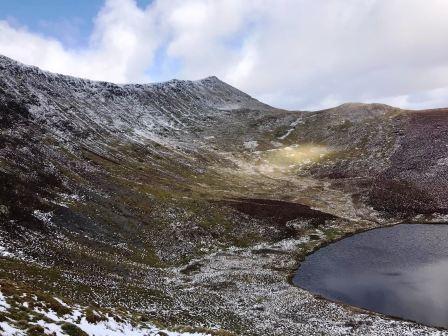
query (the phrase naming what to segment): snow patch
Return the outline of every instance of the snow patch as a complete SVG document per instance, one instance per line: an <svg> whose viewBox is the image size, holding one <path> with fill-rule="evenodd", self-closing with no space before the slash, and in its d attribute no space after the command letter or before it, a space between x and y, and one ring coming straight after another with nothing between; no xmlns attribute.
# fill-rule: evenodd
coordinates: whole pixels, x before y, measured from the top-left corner
<svg viewBox="0 0 448 336"><path fill-rule="evenodd" d="M0 292L0 312L2 312L6 311L12 307L6 302L6 298L4 297L3 293Z"/></svg>
<svg viewBox="0 0 448 336"><path fill-rule="evenodd" d="M6 322L0 322L0 327L3 332L1 335L8 336L19 336L26 335L25 332L10 325Z"/></svg>
<svg viewBox="0 0 448 336"><path fill-rule="evenodd" d="M0 246L0 257L13 257L14 255L10 252L9 252L5 246L1 245Z"/></svg>
<svg viewBox="0 0 448 336"><path fill-rule="evenodd" d="M243 142L245 143L243 144L245 148L251 150L255 150L258 146L258 142L256 141L245 141L247 142Z"/></svg>
<svg viewBox="0 0 448 336"><path fill-rule="evenodd" d="M283 140L289 136L292 132L293 130L294 132L294 128L289 129L283 136L278 137L279 140Z"/></svg>
<svg viewBox="0 0 448 336"><path fill-rule="evenodd" d="M89 335L102 336L119 336L123 335L144 336L168 335L169 336L206 336L210 334L191 332L180 332L163 329L151 324L144 324L136 325L122 317L117 321L114 317L110 316L102 315L102 320L95 323L90 323L86 318L82 307L78 305L72 307L60 299L55 297L54 298L57 302L65 307L73 309L69 313L59 317L57 313L51 309L48 310L36 307L32 310L43 317L29 324L38 325L45 329L45 332L58 336L63 336L67 335L63 330L62 325L66 323L75 325ZM25 331L15 328L15 320L9 319L0 323L0 335L10 336L26 335ZM8 312L12 307L7 303L6 298L0 290L0 312ZM29 307L28 302L25 302L24 307ZM37 296L31 296L37 301Z"/></svg>
<svg viewBox="0 0 448 336"><path fill-rule="evenodd" d="M46 224L51 224L51 220L53 216L53 213L51 212L46 212L48 213L38 210L34 210L33 212L33 216Z"/></svg>
<svg viewBox="0 0 448 336"><path fill-rule="evenodd" d="M300 118L298 118L293 122L290 125L291 128L283 135L277 138L280 140L283 140L287 138L295 129L295 128L298 124L303 123L301 116Z"/></svg>

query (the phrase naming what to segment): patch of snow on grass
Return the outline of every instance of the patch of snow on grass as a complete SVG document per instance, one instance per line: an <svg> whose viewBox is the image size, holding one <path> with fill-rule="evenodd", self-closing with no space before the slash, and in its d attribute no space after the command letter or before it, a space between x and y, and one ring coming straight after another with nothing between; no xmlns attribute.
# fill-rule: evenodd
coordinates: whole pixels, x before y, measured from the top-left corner
<svg viewBox="0 0 448 336"><path fill-rule="evenodd" d="M25 335L25 332L19 329L13 327L6 322L0 322L0 326L1 330L2 330L1 335L8 336L20 336Z"/></svg>
<svg viewBox="0 0 448 336"><path fill-rule="evenodd" d="M98 323L90 323L79 309L74 309L72 313L68 314L63 317L59 317L55 312L50 309L49 311L44 311L40 309L35 309L35 311L43 315L52 322L41 320L37 321L37 324L56 335L65 335L60 326L61 324L66 323L74 324L75 325L89 335L102 336L118 336L122 335L145 336L159 335L162 332L170 336L206 336L206 334L200 333L186 333L174 332L160 329L152 325L133 326L129 321L117 322L113 317L107 317L107 320L96 322ZM59 303L67 306L62 300L57 299Z"/></svg>
<svg viewBox="0 0 448 336"><path fill-rule="evenodd" d="M65 302L60 299L56 297L53 298L60 304L65 307L69 307Z"/></svg>
<svg viewBox="0 0 448 336"><path fill-rule="evenodd" d="M13 254L8 251L5 246L1 245L0 246L0 257L13 257Z"/></svg>
<svg viewBox="0 0 448 336"><path fill-rule="evenodd" d="M258 146L258 142L256 141L245 141L247 142L243 142L245 143L243 144L246 149L253 150L257 148Z"/></svg>
<svg viewBox="0 0 448 336"><path fill-rule="evenodd" d="M53 213L51 212L46 213L39 210L34 210L33 212L33 216L46 224L51 224L51 220L53 216Z"/></svg>
<svg viewBox="0 0 448 336"><path fill-rule="evenodd" d="M101 336L109 336L132 335L138 336L153 335L155 336L160 334L162 332L170 336L203 336L206 334L194 333L185 333L173 332L166 330L162 330L154 326L149 326L146 328L137 328L133 326L128 322L124 322L118 323L112 318L108 318L108 320L99 322L95 324L90 323L83 317L80 322L76 325L85 332L90 335Z"/></svg>
<svg viewBox="0 0 448 336"><path fill-rule="evenodd" d="M56 335L65 335L62 331L60 326L53 323L49 323L43 320L39 320L35 323L38 325L44 328L47 333L48 331L51 335L53 333Z"/></svg>
<svg viewBox="0 0 448 336"><path fill-rule="evenodd" d="M49 319L56 321L59 319L58 314L57 316L56 312L51 309L50 309L47 311L45 311L39 308L35 308L34 311L38 313L43 315Z"/></svg>
<svg viewBox="0 0 448 336"><path fill-rule="evenodd" d="M11 306L7 303L5 298L3 294L3 293L0 292L0 312L3 312L11 308Z"/></svg>

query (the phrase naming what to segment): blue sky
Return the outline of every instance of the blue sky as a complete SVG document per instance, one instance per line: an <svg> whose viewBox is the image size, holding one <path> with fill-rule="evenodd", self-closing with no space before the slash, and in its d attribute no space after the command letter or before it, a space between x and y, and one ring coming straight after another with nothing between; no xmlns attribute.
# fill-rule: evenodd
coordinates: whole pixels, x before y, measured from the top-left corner
<svg viewBox="0 0 448 336"><path fill-rule="evenodd" d="M308 110L325 108L352 101L385 103L405 108L448 107L448 49L445 44L448 37L448 0L187 0L0 0L0 53L27 64L36 65L46 70L85 78L123 83L165 81L173 78L196 79L214 75L265 102L283 108Z"/></svg>
<svg viewBox="0 0 448 336"><path fill-rule="evenodd" d="M14 25L27 26L31 31L58 39L68 47L77 48L83 47L88 43L90 34L93 29L94 19L104 4L104 0L0 0L0 20L5 20ZM144 8L152 1L150 0L137 0L138 7Z"/></svg>
<svg viewBox="0 0 448 336"><path fill-rule="evenodd" d="M28 27L31 31L60 39L63 43L73 47L79 47L86 43L93 27L93 19L101 8L103 4L103 0L80 0L76 1L46 0L30 0L8 1L2 0L0 3L0 19L6 20L14 25L23 25Z"/></svg>

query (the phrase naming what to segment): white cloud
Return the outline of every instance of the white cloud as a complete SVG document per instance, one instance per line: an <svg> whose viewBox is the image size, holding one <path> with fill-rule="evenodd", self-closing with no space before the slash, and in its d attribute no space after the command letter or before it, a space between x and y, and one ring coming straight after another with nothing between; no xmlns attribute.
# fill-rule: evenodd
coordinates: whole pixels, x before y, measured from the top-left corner
<svg viewBox="0 0 448 336"><path fill-rule="evenodd" d="M118 82L139 82L176 77L194 79L214 74L247 92L276 106L291 108L322 108L348 101L383 102L413 108L448 106L448 49L445 42L448 37L448 1L442 0L190 0L155 1L144 9L138 7L133 0L108 0L96 18L89 47L83 50L69 50L57 41L0 21L0 52L15 59L53 71L85 77Z"/></svg>
<svg viewBox="0 0 448 336"><path fill-rule="evenodd" d="M29 31L25 28L16 28L4 21L0 21L0 53L28 64L35 65L50 71L93 79L120 82L139 82L151 80L144 72L151 64L155 53L160 41L155 22L153 11L143 12L133 1L125 0L111 0L106 2L95 21L95 27L91 37L89 47L83 50L67 49L58 41Z"/></svg>

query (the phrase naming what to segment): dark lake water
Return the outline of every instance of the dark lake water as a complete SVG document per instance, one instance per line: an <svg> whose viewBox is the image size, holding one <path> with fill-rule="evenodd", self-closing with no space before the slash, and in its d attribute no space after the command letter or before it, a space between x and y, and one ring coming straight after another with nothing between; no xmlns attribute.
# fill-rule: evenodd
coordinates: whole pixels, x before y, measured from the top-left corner
<svg viewBox="0 0 448 336"><path fill-rule="evenodd" d="M377 229L355 235L336 242L320 249L306 258L299 268L293 280L296 285L327 298L381 313L414 321L433 326L448 327L448 225L403 224L392 227Z"/></svg>

